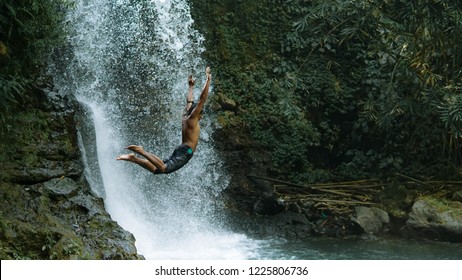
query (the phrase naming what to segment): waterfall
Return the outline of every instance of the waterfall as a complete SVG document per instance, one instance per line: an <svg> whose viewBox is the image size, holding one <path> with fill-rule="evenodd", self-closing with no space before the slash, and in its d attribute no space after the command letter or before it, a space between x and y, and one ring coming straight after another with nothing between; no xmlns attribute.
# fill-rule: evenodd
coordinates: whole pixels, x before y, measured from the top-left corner
<svg viewBox="0 0 462 280"><path fill-rule="evenodd" d="M69 49L56 54L51 69L55 83L59 90L72 93L84 108L79 131L80 147L84 157L85 173L95 192L104 198L106 208L112 218L124 228L134 234L138 251L148 259L241 259L254 258L254 243L245 236L226 230L219 193L228 185L228 176L214 150L211 135L213 125L206 113L201 122L201 135L195 155L188 164L177 172L167 175L155 175L132 163L114 160L117 155L128 152L125 147L131 144L142 145L148 151L166 159L181 141L181 116L188 88L188 74L193 74L196 79L195 96L196 100L205 82L205 63L201 58L203 38L192 26L193 22L186 0L77 0L74 8L68 12L67 19L69 30Z"/></svg>

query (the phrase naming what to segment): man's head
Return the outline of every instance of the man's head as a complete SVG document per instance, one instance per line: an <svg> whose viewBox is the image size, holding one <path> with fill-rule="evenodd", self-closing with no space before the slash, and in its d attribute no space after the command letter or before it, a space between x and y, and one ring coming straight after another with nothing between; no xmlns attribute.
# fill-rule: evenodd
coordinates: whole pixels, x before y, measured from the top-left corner
<svg viewBox="0 0 462 280"><path fill-rule="evenodd" d="M193 102L192 103L191 105L187 111L186 115L188 116L191 115L192 111L197 107L197 103Z"/></svg>
<svg viewBox="0 0 462 280"><path fill-rule="evenodd" d="M185 110L185 111L183 116L185 117L189 117L195 109L196 108L198 103L194 103L194 101L189 108L190 109ZM201 119L203 115L203 111L202 109L199 113L198 118Z"/></svg>

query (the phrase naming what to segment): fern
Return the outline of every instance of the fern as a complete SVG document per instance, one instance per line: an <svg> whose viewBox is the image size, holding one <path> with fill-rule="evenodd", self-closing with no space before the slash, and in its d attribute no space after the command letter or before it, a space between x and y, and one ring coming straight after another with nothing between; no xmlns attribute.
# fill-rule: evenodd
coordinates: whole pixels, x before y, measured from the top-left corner
<svg viewBox="0 0 462 280"><path fill-rule="evenodd" d="M4 123L14 107L18 103L17 98L23 95L29 82L28 80L22 77L6 76L0 74L0 98L2 101L0 104L0 120Z"/></svg>

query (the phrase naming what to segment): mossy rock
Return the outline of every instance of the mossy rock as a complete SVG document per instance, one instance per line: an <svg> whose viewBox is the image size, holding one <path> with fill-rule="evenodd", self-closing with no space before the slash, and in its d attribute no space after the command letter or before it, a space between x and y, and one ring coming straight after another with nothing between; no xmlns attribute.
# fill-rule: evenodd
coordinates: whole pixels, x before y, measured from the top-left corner
<svg viewBox="0 0 462 280"><path fill-rule="evenodd" d="M462 242L462 203L457 201L451 201L430 196L425 196L417 199L412 208L412 210L406 223L406 231L414 237L419 237L423 238L443 241Z"/></svg>
<svg viewBox="0 0 462 280"><path fill-rule="evenodd" d="M58 240L50 250L49 254L51 259L57 259L61 260L72 259L84 259L85 257L83 256L84 252L84 245L82 239L77 237L75 234L65 234Z"/></svg>
<svg viewBox="0 0 462 280"><path fill-rule="evenodd" d="M105 209L103 200L95 196L83 176L83 168L77 143L75 123L71 97L64 97L50 91L46 94L53 96L59 103L53 105L43 92L31 97L30 103L18 107L15 117L10 119L8 125L0 129L0 203L0 259L141 259L136 250L134 237L113 221Z"/></svg>

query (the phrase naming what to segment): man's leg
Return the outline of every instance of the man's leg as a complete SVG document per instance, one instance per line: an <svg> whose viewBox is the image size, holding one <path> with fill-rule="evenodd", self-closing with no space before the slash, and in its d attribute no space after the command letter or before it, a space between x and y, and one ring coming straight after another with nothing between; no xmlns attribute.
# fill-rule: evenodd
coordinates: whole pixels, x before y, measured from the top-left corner
<svg viewBox="0 0 462 280"><path fill-rule="evenodd" d="M163 161L157 156L145 151L142 146L131 145L126 148L137 153L144 157L152 164L161 172L164 172L166 168L166 167Z"/></svg>
<svg viewBox="0 0 462 280"><path fill-rule="evenodd" d="M135 163L148 170L154 173L156 173L157 169L152 163L145 159L138 158L133 154L127 154L123 155L119 155L121 156L117 157L117 160L121 160L128 161Z"/></svg>

